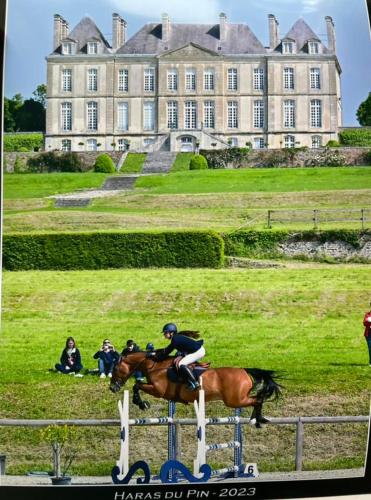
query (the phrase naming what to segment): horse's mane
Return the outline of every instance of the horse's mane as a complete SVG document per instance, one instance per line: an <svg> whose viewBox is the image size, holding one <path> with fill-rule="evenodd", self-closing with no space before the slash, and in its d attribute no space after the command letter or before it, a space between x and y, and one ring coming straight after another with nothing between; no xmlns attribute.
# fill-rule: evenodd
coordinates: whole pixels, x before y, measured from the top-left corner
<svg viewBox="0 0 371 500"><path fill-rule="evenodd" d="M184 330L186 331L181 331L176 334L181 335L182 335L196 339L198 339L200 336L198 331L194 331Z"/></svg>

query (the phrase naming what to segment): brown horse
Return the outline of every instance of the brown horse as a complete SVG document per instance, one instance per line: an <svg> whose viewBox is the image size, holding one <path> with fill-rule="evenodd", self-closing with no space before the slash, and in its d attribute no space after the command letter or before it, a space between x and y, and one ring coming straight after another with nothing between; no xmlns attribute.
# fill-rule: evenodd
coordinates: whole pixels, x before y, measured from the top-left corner
<svg viewBox="0 0 371 500"><path fill-rule="evenodd" d="M202 373L202 387L205 391L205 402L222 400L226 406L232 408L253 407L252 419L256 419L256 424L259 428L261 423L268 422L262 415L262 408L263 402L272 397L275 399L281 395L281 387L275 380L275 372L254 368L243 368L223 367L214 369L208 369ZM114 393L119 391L134 371L139 370L146 376L148 383L136 383L134 387L133 403L138 405L142 409L149 408L149 403L141 400L138 389L156 398L161 398L185 404L192 402L198 398L198 390L194 391L189 390L185 384L171 382L167 376L168 369L173 365L174 357L169 357L162 361L157 361L153 358L149 358L145 352L136 352L121 357L114 370L109 389Z"/></svg>

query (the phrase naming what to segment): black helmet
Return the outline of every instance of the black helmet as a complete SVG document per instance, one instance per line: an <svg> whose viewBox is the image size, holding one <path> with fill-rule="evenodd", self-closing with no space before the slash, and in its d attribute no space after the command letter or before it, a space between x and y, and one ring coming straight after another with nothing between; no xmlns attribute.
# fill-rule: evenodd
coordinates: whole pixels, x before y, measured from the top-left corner
<svg viewBox="0 0 371 500"><path fill-rule="evenodd" d="M165 324L162 330L163 334L164 333L168 332L176 334L177 332L177 326L173 323L167 323L169 324Z"/></svg>
<svg viewBox="0 0 371 500"><path fill-rule="evenodd" d="M154 351L154 347L153 343L147 343L146 347L146 351Z"/></svg>

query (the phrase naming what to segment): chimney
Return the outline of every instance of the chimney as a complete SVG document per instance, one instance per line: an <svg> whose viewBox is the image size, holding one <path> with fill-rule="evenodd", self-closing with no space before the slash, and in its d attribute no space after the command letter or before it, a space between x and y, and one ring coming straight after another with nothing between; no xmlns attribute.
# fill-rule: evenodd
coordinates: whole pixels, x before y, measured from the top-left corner
<svg viewBox="0 0 371 500"><path fill-rule="evenodd" d="M327 28L328 48L330 52L335 53L336 51L336 39L335 35L334 24L332 19L330 16L326 16L325 19Z"/></svg>
<svg viewBox="0 0 371 500"><path fill-rule="evenodd" d="M276 18L273 14L269 14L268 16L269 24L269 46L271 50L273 50L277 47L280 42L279 35L279 27L278 29L279 24Z"/></svg>
<svg viewBox="0 0 371 500"><path fill-rule="evenodd" d="M112 16L112 48L117 49L124 45L126 41L126 30L127 24L125 20L115 12Z"/></svg>
<svg viewBox="0 0 371 500"><path fill-rule="evenodd" d="M162 38L163 42L168 42L170 37L170 33L171 27L170 18L168 14L164 13L163 15L162 13Z"/></svg>
<svg viewBox="0 0 371 500"><path fill-rule="evenodd" d="M220 13L219 18L219 25L220 35L219 37L221 42L223 42L226 40L227 30L227 17L225 13Z"/></svg>
<svg viewBox="0 0 371 500"><path fill-rule="evenodd" d="M69 26L67 22L63 17L58 14L54 14L54 50L56 50L61 44L61 40L69 35Z"/></svg>

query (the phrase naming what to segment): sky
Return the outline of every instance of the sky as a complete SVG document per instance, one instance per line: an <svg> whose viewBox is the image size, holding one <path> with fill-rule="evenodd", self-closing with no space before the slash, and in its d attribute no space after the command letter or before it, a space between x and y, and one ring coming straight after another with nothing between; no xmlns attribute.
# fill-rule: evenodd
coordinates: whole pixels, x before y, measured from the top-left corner
<svg viewBox="0 0 371 500"><path fill-rule="evenodd" d="M365 0L153 0L8 0L5 72L5 96L9 98L20 92L24 98L32 97L32 93L40 83L46 83L46 56L51 53L53 40L53 14L60 14L69 22L70 30L86 15L92 17L104 35L110 42L112 30L112 13L117 12L127 21L129 38L147 22L161 22L161 14L167 12L173 22L216 24L222 11L226 14L231 23L246 23L266 47L269 43L267 14L274 14L278 20L281 37L287 33L296 20L302 17L326 45L327 43L325 16L330 15L333 19L335 25L338 57L342 70L343 125L348 126L357 126L356 113L359 104L366 99L371 89L371 41Z"/></svg>

